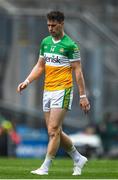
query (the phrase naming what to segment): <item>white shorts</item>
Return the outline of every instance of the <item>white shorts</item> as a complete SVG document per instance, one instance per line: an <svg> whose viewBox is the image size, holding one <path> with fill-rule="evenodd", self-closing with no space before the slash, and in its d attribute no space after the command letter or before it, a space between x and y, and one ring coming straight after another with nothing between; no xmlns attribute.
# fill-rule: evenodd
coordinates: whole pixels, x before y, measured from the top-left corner
<svg viewBox="0 0 118 180"><path fill-rule="evenodd" d="M43 111L46 112L50 111L51 108L62 108L62 109L64 108L68 110L71 110L71 108L73 97L73 89L72 87L70 88L64 89L64 90L48 91L44 91L43 98Z"/></svg>

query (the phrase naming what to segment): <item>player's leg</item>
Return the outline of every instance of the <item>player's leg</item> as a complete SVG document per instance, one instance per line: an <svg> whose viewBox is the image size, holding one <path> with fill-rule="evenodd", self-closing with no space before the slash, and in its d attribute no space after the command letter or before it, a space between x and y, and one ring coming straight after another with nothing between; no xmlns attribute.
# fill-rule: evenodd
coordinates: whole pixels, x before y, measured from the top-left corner
<svg viewBox="0 0 118 180"><path fill-rule="evenodd" d="M44 161L40 168L42 172L43 171L49 172L48 171L50 166L55 156L60 144L60 137L62 122L66 113L66 111L67 110L58 108L54 108L49 111L51 112L46 112L45 115L46 123L48 131L49 137L49 141L47 151L47 153Z"/></svg>
<svg viewBox="0 0 118 180"><path fill-rule="evenodd" d="M48 147L47 154L51 156L55 156L60 144L60 140L61 128L63 120L67 111L66 109L56 108L52 108L50 112L50 115L48 123L48 129L49 139L50 137Z"/></svg>
<svg viewBox="0 0 118 180"><path fill-rule="evenodd" d="M75 164L76 163L79 161L79 160L81 156L81 155L76 149L68 135L62 131L60 137L61 141L60 145L62 146L60 147L63 147L67 153L71 156Z"/></svg>
<svg viewBox="0 0 118 180"><path fill-rule="evenodd" d="M54 157L47 154L46 155L44 161L40 168L42 169L46 169L46 171L48 171L50 164L51 166L52 161L54 158ZM50 111L48 112L44 112L45 120L47 129L48 129L48 125L50 116Z"/></svg>
<svg viewBox="0 0 118 180"><path fill-rule="evenodd" d="M47 151L47 153L44 161L40 168L34 171L31 171L31 173L41 175L47 175L48 173L49 168L55 156L60 144L60 137L62 122L66 113L67 110L59 108L53 108L49 111L51 112L46 112L45 115L46 123L48 131L49 137L49 141Z"/></svg>
<svg viewBox="0 0 118 180"><path fill-rule="evenodd" d="M73 173L73 175L81 175L81 171L83 167L87 161L87 158L81 155L77 150L73 144L71 140L67 134L65 134L62 130L60 137L60 142L61 148L62 146L65 150L70 156L73 160L74 164Z"/></svg>

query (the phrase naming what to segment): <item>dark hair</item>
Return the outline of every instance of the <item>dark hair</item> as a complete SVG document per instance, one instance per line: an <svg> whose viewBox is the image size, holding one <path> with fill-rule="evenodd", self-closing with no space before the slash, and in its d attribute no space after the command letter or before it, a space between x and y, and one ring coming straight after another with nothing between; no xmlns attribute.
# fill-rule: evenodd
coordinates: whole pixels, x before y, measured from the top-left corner
<svg viewBox="0 0 118 180"><path fill-rule="evenodd" d="M64 13L63 13L59 11L52 11L47 14L47 19L50 20L54 21L63 22L64 20Z"/></svg>

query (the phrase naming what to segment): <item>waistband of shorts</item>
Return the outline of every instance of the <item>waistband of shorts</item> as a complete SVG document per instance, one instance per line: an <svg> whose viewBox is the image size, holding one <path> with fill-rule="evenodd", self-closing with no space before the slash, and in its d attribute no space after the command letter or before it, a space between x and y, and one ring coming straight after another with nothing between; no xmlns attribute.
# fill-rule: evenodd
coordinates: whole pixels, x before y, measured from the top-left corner
<svg viewBox="0 0 118 180"><path fill-rule="evenodd" d="M62 89L61 87L61 89L57 89L53 90L44 89L44 92L50 92L59 91L72 88L73 90L73 86L69 87L66 87Z"/></svg>

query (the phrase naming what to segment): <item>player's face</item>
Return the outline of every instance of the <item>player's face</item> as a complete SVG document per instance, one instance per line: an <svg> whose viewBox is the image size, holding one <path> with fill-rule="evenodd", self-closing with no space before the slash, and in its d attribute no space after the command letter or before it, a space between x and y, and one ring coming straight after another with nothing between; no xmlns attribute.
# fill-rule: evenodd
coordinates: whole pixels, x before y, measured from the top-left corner
<svg viewBox="0 0 118 180"><path fill-rule="evenodd" d="M61 35L63 34L63 28L64 22L60 22L60 23L57 21L49 21L48 19L47 23L49 32L54 38L58 38L62 36Z"/></svg>

